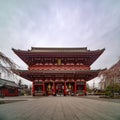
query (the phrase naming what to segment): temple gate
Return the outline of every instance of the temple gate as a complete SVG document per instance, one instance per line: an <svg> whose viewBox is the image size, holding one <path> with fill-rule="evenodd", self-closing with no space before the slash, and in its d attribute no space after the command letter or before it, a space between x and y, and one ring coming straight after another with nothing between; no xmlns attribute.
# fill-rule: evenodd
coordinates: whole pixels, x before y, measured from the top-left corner
<svg viewBox="0 0 120 120"><path fill-rule="evenodd" d="M32 47L31 50L20 50L12 49L15 53L17 55L28 65L28 70L13 70L14 72L24 78L29 80L33 82L32 92L33 96L46 95L85 95L86 93L86 82L96 77L101 70L91 70L90 67L99 56L103 53L104 49L100 50L95 50L93 51L87 50L86 46L85 48L42 48Z"/></svg>

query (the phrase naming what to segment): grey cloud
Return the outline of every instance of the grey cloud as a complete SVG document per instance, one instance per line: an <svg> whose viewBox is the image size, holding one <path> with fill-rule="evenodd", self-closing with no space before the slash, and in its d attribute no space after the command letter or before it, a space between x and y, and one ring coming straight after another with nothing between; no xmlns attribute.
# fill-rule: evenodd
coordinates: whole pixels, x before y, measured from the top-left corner
<svg viewBox="0 0 120 120"><path fill-rule="evenodd" d="M20 59L15 56L11 49L13 47L17 49L29 49L33 46L46 47L87 47L92 50L106 48L106 50L103 54L92 66L92 68L96 69L100 68L109 67L117 61L120 55L119 53L120 49L119 45L120 43L120 34L119 36L120 31L119 27L120 27L120 0L102 0L98 1L94 0L88 1L90 0L74 0L76 1L68 0L64 1L64 0L59 1L55 0L49 1L40 1L38 0L34 1L30 0L22 1L24 0L18 1L13 1L15 0L7 1L0 0L0 50L5 54L12 59L17 63L19 62L21 66L26 67Z"/></svg>

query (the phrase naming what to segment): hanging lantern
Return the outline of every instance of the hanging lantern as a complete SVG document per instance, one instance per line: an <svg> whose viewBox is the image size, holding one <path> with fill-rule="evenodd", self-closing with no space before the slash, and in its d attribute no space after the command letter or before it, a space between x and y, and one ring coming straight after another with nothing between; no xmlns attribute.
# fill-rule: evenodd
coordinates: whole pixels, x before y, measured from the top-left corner
<svg viewBox="0 0 120 120"><path fill-rule="evenodd" d="M50 82L48 85L48 90L52 89L51 88Z"/></svg>
<svg viewBox="0 0 120 120"><path fill-rule="evenodd" d="M69 84L69 89L71 89L71 87L72 87L70 83Z"/></svg>

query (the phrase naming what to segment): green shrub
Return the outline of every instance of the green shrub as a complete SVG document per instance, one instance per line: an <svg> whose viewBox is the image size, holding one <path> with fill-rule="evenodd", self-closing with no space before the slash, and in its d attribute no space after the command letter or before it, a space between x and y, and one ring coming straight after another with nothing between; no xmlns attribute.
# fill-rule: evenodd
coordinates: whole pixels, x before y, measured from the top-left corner
<svg viewBox="0 0 120 120"><path fill-rule="evenodd" d="M115 92L116 93L120 94L120 86L117 84L114 84L110 85L106 88L105 93L105 95L110 97L114 97Z"/></svg>

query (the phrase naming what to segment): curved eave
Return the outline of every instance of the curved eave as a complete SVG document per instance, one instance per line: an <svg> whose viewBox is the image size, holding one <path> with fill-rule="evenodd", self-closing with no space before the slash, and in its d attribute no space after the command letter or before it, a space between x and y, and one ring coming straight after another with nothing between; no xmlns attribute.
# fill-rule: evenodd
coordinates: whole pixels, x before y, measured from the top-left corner
<svg viewBox="0 0 120 120"><path fill-rule="evenodd" d="M86 79L84 80L88 81L98 76L98 75L101 70L29 70L31 71L27 70L13 70L13 72L22 77L31 81L36 80L34 79L39 79L47 77L53 78L57 78L58 76L62 78L71 78L78 79L76 78L82 79Z"/></svg>
<svg viewBox="0 0 120 120"><path fill-rule="evenodd" d="M92 65L100 56L105 50L105 48L97 51L92 52L91 58L89 64L90 65Z"/></svg>
<svg viewBox="0 0 120 120"><path fill-rule="evenodd" d="M98 50L92 51L89 50L83 51L74 52L74 49L73 52L42 52L38 51L34 52L36 51L32 52L31 50L26 51L24 50L17 50L12 48L12 49L16 55L22 59L27 65L30 65L31 63L31 59L37 57L71 57L82 58L86 58L88 59L87 64L87 65L91 66L89 65L93 64L94 61L103 53L105 49Z"/></svg>
<svg viewBox="0 0 120 120"><path fill-rule="evenodd" d="M29 52L24 50L17 50L13 48L12 47L13 52L23 61L28 65L30 64L30 62L29 59L30 61L29 56Z"/></svg>

